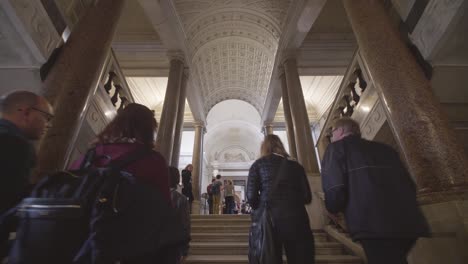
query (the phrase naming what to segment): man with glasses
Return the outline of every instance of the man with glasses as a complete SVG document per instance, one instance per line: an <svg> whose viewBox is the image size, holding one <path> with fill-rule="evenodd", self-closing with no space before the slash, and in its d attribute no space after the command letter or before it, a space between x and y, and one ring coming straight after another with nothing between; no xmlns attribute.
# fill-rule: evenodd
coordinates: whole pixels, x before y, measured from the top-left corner
<svg viewBox="0 0 468 264"><path fill-rule="evenodd" d="M362 139L359 124L350 118L341 118L334 122L331 134L331 143L327 148L322 163L322 183L325 195L325 202L327 210L332 214L344 212L348 230L353 240L360 241L367 256L368 264L400 264L407 263L406 258L418 237L427 236L429 232L427 224L418 206L416 198L416 187L396 151L387 145Z"/></svg>
<svg viewBox="0 0 468 264"><path fill-rule="evenodd" d="M45 132L53 116L52 108L45 98L28 91L15 91L0 98L0 191L1 195L0 204L0 215L12 207L22 199L29 183L30 170L35 166L35 151L31 141L40 139Z"/></svg>

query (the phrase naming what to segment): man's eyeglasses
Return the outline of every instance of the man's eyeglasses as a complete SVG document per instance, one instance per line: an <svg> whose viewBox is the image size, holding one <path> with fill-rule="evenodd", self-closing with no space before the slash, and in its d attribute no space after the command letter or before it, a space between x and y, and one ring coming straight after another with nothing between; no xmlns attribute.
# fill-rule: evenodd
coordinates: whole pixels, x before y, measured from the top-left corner
<svg viewBox="0 0 468 264"><path fill-rule="evenodd" d="M327 134L325 135L330 138L333 136L333 132L337 130L339 128L335 127L337 128L331 128Z"/></svg>
<svg viewBox="0 0 468 264"><path fill-rule="evenodd" d="M30 109L34 110L41 113L46 119L48 123L49 122L54 118L54 117L55 116L49 113L34 107L30 107Z"/></svg>

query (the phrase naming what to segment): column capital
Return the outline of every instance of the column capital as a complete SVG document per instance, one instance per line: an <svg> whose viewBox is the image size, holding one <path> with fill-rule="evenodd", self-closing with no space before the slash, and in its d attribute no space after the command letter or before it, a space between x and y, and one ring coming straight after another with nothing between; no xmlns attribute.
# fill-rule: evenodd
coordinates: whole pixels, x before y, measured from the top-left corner
<svg viewBox="0 0 468 264"><path fill-rule="evenodd" d="M264 134L266 135L273 134L273 124L270 122L266 123L264 123Z"/></svg>
<svg viewBox="0 0 468 264"><path fill-rule="evenodd" d="M187 79L189 78L190 72L189 68L188 67L184 67L183 73L183 77Z"/></svg>
<svg viewBox="0 0 468 264"><path fill-rule="evenodd" d="M291 60L296 60L298 54L298 50L294 49L287 49L283 51L281 57L281 61L280 65L284 65L286 61Z"/></svg>
<svg viewBox="0 0 468 264"><path fill-rule="evenodd" d="M197 128L204 128L205 126L204 122L200 121L195 121L193 124L194 127Z"/></svg>
<svg viewBox="0 0 468 264"><path fill-rule="evenodd" d="M185 63L185 58L184 53L180 50L168 50L166 54L168 58L170 61L174 60L178 60L182 62L183 63Z"/></svg>

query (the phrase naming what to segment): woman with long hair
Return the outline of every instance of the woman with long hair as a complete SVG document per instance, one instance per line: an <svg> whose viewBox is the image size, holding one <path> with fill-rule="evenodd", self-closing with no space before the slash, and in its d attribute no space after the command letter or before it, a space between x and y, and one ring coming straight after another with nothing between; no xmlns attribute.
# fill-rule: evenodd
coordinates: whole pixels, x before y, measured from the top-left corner
<svg viewBox="0 0 468 264"><path fill-rule="evenodd" d="M163 203L167 200L167 205L171 206L171 198L169 186L169 173L167 163L161 154L153 150L154 144L154 136L157 125L153 112L145 106L135 103L131 103L122 110L118 112L117 116L107 125L92 144L95 152L92 162L92 167L106 167L113 161L127 158L135 154L139 158L131 162L124 166L122 170L132 175L138 184L148 187L161 195ZM146 242L153 240L146 238L146 240L136 241L131 241L134 243L141 243L140 249L144 249L142 254L137 256L129 256L124 259L119 259L121 263L129 264L158 263L175 263L175 257L170 255L166 252L166 248L160 248L155 245ZM135 222L132 224L147 227L149 230L158 224L149 222L143 218L135 218ZM71 165L71 169L79 169L84 156ZM123 226L115 228L123 230L133 228L136 226ZM149 215L149 210L159 210L154 208L144 208ZM105 256L110 259L119 258L118 256ZM122 243L113 241L112 243ZM138 247L134 244L133 248ZM151 215L155 215L153 211ZM159 212L163 214L166 212Z"/></svg>
<svg viewBox="0 0 468 264"><path fill-rule="evenodd" d="M247 200L254 210L252 214L252 222L255 223L260 216L260 212L268 207L273 223L273 237L277 259L275 263L282 263L281 257L282 248L284 247L287 258L289 264L294 264L305 263L309 264L314 263L314 242L305 205L311 202L311 193L308 181L303 167L298 163L290 158L283 145L279 137L275 135L267 135L264 140L261 146L261 157L254 162L249 171L247 190Z"/></svg>
<svg viewBox="0 0 468 264"><path fill-rule="evenodd" d="M170 203L169 178L167 163L161 154L153 150L154 146L154 135L157 127L157 123L153 112L145 106L135 103L131 103L121 110L117 115L103 130L92 144L95 149L95 156L98 158L93 165L97 167L104 167L112 161L124 156L129 153L144 149L147 149L150 154L128 165L125 169L127 171L136 177L139 182L146 183L159 191L166 200ZM78 168L82 159L80 159L71 166L72 170Z"/></svg>

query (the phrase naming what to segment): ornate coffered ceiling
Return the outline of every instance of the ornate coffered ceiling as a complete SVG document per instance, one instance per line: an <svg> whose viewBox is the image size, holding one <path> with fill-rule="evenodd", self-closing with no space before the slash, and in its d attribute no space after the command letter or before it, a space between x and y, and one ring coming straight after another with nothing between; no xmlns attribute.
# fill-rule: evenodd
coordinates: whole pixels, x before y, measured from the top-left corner
<svg viewBox="0 0 468 264"><path fill-rule="evenodd" d="M300 80L306 104L308 115L310 122L317 122L328 109L331 105L335 97L343 78L342 74L337 76L300 76ZM275 117L274 122L284 122L284 112L282 100L278 107Z"/></svg>
<svg viewBox="0 0 468 264"><path fill-rule="evenodd" d="M146 106L155 112L155 116L159 123L160 120L167 84L168 78L166 77L127 77L126 80L131 90L136 103L142 104ZM194 122L193 117L188 102L185 106L184 117L184 122Z"/></svg>
<svg viewBox="0 0 468 264"><path fill-rule="evenodd" d="M240 99L251 104L261 113L263 109L281 33L291 0L241 0L237 1L225 0L174 0L175 8L183 26L186 38L186 44L191 62L192 70L199 79L200 86L204 101L204 110L206 115L215 104L228 99Z"/></svg>

